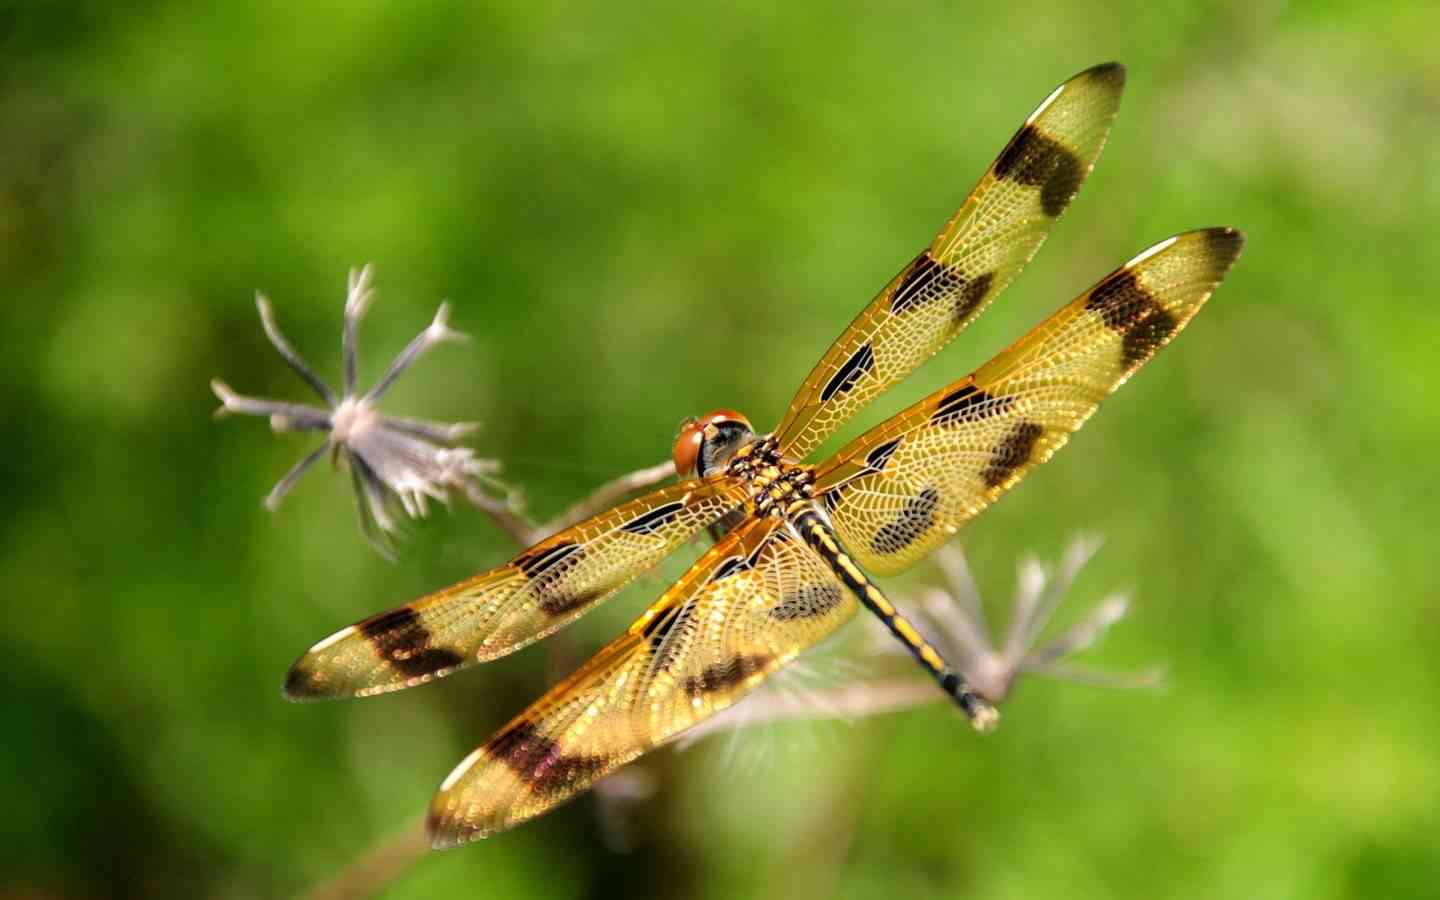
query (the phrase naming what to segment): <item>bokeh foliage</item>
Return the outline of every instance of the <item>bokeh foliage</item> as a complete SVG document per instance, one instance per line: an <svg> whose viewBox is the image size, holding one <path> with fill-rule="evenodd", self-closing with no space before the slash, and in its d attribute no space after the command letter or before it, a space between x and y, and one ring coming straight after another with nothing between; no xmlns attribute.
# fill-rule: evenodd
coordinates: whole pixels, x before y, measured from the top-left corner
<svg viewBox="0 0 1440 900"><path fill-rule="evenodd" d="M370 378L446 296L473 343L429 357L392 395L397 412L486 423L475 441L546 516L606 478L662 459L680 416L727 404L771 423L824 345L948 215L1024 115L1065 76L1110 57L1130 65L1130 86L1109 149L1052 243L983 321L860 425L965 372L1091 281L1150 242L1185 228L1230 223L1248 231L1248 252L1204 315L1061 454L965 535L983 586L1001 596L1024 550L1052 555L1079 529L1109 537L1080 589L1133 588L1140 610L1103 651L1115 663L1168 660L1172 686L1158 696L1034 684L1008 704L1005 728L982 741L942 705L851 727L786 727L758 766L714 746L656 758L661 792L640 809L632 853L612 852L590 799L486 844L423 860L386 896L608 896L1363 897L1417 895L1440 878L1440 732L1434 527L1440 360L1440 70L1429 3L784 4L446 3L88 3L12 4L0 17L0 323L3 624L7 656L0 883L41 896L286 896L324 878L416 816L446 770L553 676L535 651L421 690L366 702L292 707L278 698L283 671L299 650L337 626L498 561L512 548L490 521L464 508L425 523L393 566L360 539L343 479L312 475L274 517L258 501L307 443L248 421L211 423L211 375L251 394L300 397L302 387L264 345L251 295L263 287L302 353L334 375L345 269L374 259L381 293L362 337ZM577 650L593 648L680 570L674 562L577 628Z"/></svg>

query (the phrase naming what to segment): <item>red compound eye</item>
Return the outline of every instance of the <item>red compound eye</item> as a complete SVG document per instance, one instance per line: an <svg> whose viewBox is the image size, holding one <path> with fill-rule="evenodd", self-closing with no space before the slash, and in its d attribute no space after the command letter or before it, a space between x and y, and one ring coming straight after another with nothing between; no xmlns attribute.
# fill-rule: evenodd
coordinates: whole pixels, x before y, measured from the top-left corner
<svg viewBox="0 0 1440 900"><path fill-rule="evenodd" d="M702 427L696 419L691 418L684 421L673 447L673 458L676 471L681 478L693 477L703 436Z"/></svg>
<svg viewBox="0 0 1440 900"><path fill-rule="evenodd" d="M750 424L747 418L736 410L721 408L697 419L687 419L682 425L673 447L673 459L677 473L682 477L691 477L695 475L706 438L715 436L717 427L729 423L741 425L749 432Z"/></svg>

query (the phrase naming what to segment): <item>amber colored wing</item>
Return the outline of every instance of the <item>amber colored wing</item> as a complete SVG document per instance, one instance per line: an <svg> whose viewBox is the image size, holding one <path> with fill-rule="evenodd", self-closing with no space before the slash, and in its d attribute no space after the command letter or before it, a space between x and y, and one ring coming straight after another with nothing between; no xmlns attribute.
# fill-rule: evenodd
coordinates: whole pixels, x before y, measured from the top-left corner
<svg viewBox="0 0 1440 900"><path fill-rule="evenodd" d="M1116 114L1124 83L1124 67L1112 63L1090 68L1061 85L1029 117L929 247L904 268L856 318L810 373L775 432L781 452L795 461L803 460L827 437L864 406L942 348L980 314L1030 260L1094 166Z"/></svg>
<svg viewBox="0 0 1440 900"><path fill-rule="evenodd" d="M614 770L743 697L770 674L853 616L858 604L822 561L779 519L750 520L725 537L623 634L573 675L550 690L461 763L443 783L431 806L430 833L436 847L452 846L506 829L568 800Z"/></svg>
<svg viewBox="0 0 1440 900"><path fill-rule="evenodd" d="M951 384L855 440L817 470L816 490L846 548L866 568L881 575L895 573L918 561L1060 448L1109 395L1187 324L1220 282L1241 251L1244 237L1237 231L1221 228L1184 233L1150 248L1108 276L967 378Z"/></svg>
<svg viewBox="0 0 1440 900"><path fill-rule="evenodd" d="M743 490L724 482L687 481L615 507L540 542L502 566L350 626L317 643L293 665L285 684L286 696L299 700L370 695L414 686L448 674L466 665L499 657L547 636L597 605L743 500Z"/></svg>

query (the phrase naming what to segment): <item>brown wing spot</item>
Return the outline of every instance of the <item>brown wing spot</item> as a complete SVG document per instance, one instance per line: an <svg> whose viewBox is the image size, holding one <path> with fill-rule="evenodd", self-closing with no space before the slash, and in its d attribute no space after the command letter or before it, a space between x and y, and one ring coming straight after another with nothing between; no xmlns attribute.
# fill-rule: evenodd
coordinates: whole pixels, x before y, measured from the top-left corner
<svg viewBox="0 0 1440 900"><path fill-rule="evenodd" d="M1122 342L1123 359L1127 367L1133 366L1147 359L1174 334L1178 327L1178 322L1170 313L1156 305L1148 315L1138 321L1126 332Z"/></svg>
<svg viewBox="0 0 1440 900"><path fill-rule="evenodd" d="M665 624L650 635L650 645L652 652L657 654L653 664L656 670L667 671L673 666L684 647L681 641L666 642L666 638L678 628L685 629L695 612L695 604L686 604L674 608L674 614L667 617Z"/></svg>
<svg viewBox="0 0 1440 900"><path fill-rule="evenodd" d="M563 589L543 588L536 586L536 592L540 599L539 605L542 611L553 617L561 616L593 601L601 593L596 591L568 591Z"/></svg>
<svg viewBox="0 0 1440 900"><path fill-rule="evenodd" d="M1093 289L1085 304L1085 310L1093 312L1099 312L1106 327L1119 332L1126 332L1152 309L1158 308L1153 296L1141 285L1135 272L1127 268L1114 273Z"/></svg>
<svg viewBox="0 0 1440 900"><path fill-rule="evenodd" d="M778 621L789 621L823 616L839 606L843 598L842 589L838 583L804 585L789 594L779 603L769 610L769 616Z"/></svg>
<svg viewBox="0 0 1440 900"><path fill-rule="evenodd" d="M956 269L938 262L926 252L921 252L901 274L892 295L891 312L897 316L931 303L947 295L954 295L954 315L957 322L966 319L984 299L993 281L993 273L984 273L969 279Z"/></svg>
<svg viewBox="0 0 1440 900"><path fill-rule="evenodd" d="M890 458L897 449L903 440L903 436L880 445L871 450L865 457L866 467L875 472L882 472Z"/></svg>
<svg viewBox="0 0 1440 900"><path fill-rule="evenodd" d="M1062 212L1076 193L1084 176L1084 168L1079 158L1060 143L1045 135L1032 125L1025 125L1015 136L994 163L994 174L1001 179L1007 179L1026 186L1037 186L1041 188L1041 207L1044 213L1053 218Z"/></svg>
<svg viewBox="0 0 1440 900"><path fill-rule="evenodd" d="M924 489L917 495L907 499L896 518L877 529L871 541L871 548L878 555L889 555L899 552L923 536L935 524L935 513L941 498L939 491L932 486Z"/></svg>
<svg viewBox="0 0 1440 900"><path fill-rule="evenodd" d="M966 282L960 273L938 262L926 251L917 256L902 273L892 295L891 313L899 315L928 304L950 292L960 290Z"/></svg>
<svg viewBox="0 0 1440 900"><path fill-rule="evenodd" d="M682 685L684 692L693 697L715 693L736 687L753 675L763 671L771 660L770 656L759 654L739 654L722 663L715 663L703 669L700 675L686 678Z"/></svg>
<svg viewBox="0 0 1440 900"><path fill-rule="evenodd" d="M1107 328L1123 333L1122 354L1125 365L1131 367L1149 358L1157 348L1165 343L1178 327L1176 319L1157 302L1149 291L1142 285L1133 271L1123 270L1113 274L1093 290L1084 307L1089 311L1099 312ZM1211 240L1233 253L1233 233L1220 232L1218 238L1213 231Z"/></svg>
<svg viewBox="0 0 1440 900"><path fill-rule="evenodd" d="M711 578L712 581L718 581L743 571L749 571L752 567L745 557L736 555L725 559L716 569Z"/></svg>
<svg viewBox="0 0 1440 900"><path fill-rule="evenodd" d="M899 276L899 281L892 295L891 310L893 314L899 315L930 302L944 287L932 292L932 286L938 277L943 278L946 272L927 252L920 253Z"/></svg>
<svg viewBox="0 0 1440 900"><path fill-rule="evenodd" d="M1008 411L1014 402L1014 398L991 394L970 384L965 384L945 396L940 402L931 418L932 424L948 428L968 421L972 422L1002 414Z"/></svg>
<svg viewBox="0 0 1440 900"><path fill-rule="evenodd" d="M421 622L418 614L410 607L402 607L368 618L358 625L359 630L370 642L379 656L397 670L409 677L421 677L460 665L465 661L460 655L448 649L431 646L431 635Z"/></svg>
<svg viewBox="0 0 1440 900"><path fill-rule="evenodd" d="M821 402L828 402L833 396L850 390L867 373L873 369L875 360L873 349L867 342L859 348L835 373L823 389L821 395Z"/></svg>
<svg viewBox="0 0 1440 900"><path fill-rule="evenodd" d="M504 729L485 744L484 750L490 757L507 765L539 795L553 795L569 793L576 782L588 781L608 767L608 760L603 757L564 754L558 743L538 734L534 725L527 721L521 721Z"/></svg>
<svg viewBox="0 0 1440 900"><path fill-rule="evenodd" d="M584 548L576 542L564 541L548 547L539 547L516 558L513 564L523 572L531 582L531 589L538 599L541 610L552 616L560 616L593 600L596 595L593 591L566 590L563 586L563 580L585 557Z"/></svg>
<svg viewBox="0 0 1440 900"><path fill-rule="evenodd" d="M1016 471L1030 460L1034 447L1044 432L1044 426L1033 422L1019 422L1011 430L993 449L990 462L981 473L981 478L988 487L998 487L1009 479Z"/></svg>
<svg viewBox="0 0 1440 900"><path fill-rule="evenodd" d="M843 499L842 493L845 489L845 485L838 485L825 493L822 498L824 505L829 512L833 513L839 506Z"/></svg>
<svg viewBox="0 0 1440 900"><path fill-rule="evenodd" d="M563 541L548 547L538 547L515 558L513 564L532 580L553 574L557 567L565 566L565 561L574 557L570 565L578 563L584 554L583 548L577 543L572 541Z"/></svg>
<svg viewBox="0 0 1440 900"><path fill-rule="evenodd" d="M657 507L621 526L622 531L639 535L650 535L659 530L674 519L687 506L684 502L677 501Z"/></svg>
<svg viewBox="0 0 1440 900"><path fill-rule="evenodd" d="M984 273L966 281L957 296L954 312L956 322L962 322L969 317L982 302L987 294L994 279L994 273Z"/></svg>

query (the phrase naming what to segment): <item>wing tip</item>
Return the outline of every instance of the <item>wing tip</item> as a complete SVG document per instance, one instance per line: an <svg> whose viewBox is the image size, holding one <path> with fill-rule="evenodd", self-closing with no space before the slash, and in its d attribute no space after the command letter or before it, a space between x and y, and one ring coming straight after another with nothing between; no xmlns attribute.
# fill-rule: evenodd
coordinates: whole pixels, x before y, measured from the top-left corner
<svg viewBox="0 0 1440 900"><path fill-rule="evenodd" d="M487 837L490 832L485 830L468 828L451 816L449 809L449 793L442 789L433 798L426 817L425 831L430 847L436 851L453 849Z"/></svg>
<svg viewBox="0 0 1440 900"><path fill-rule="evenodd" d="M1054 89L1026 120L1025 125L1031 125L1042 119L1058 103L1063 107L1073 103L1087 104L1095 108L1094 118L1103 125L1102 132L1108 132L1109 125L1118 112L1120 100L1126 81L1126 69L1122 64L1112 61L1093 66L1070 77ZM1094 161L1093 155L1090 164Z"/></svg>
<svg viewBox="0 0 1440 900"><path fill-rule="evenodd" d="M1223 268L1227 269L1240 257L1246 242L1246 236L1241 230L1228 226L1219 226L1200 230L1212 255L1218 260L1223 261Z"/></svg>
<svg viewBox="0 0 1440 900"><path fill-rule="evenodd" d="M443 851L461 846L467 841L457 835L456 831L450 827L444 814L433 804L426 817L425 832L430 848L435 851Z"/></svg>
<svg viewBox="0 0 1440 900"><path fill-rule="evenodd" d="M1203 261L1204 270L1213 280L1216 285L1224 279L1241 254L1245 245L1245 235L1237 229L1227 226L1220 226L1198 229L1179 236L1190 239L1188 243Z"/></svg>
<svg viewBox="0 0 1440 900"><path fill-rule="evenodd" d="M466 810L466 796L470 785L467 778L477 767L492 760L486 744L475 749L451 770L433 795L426 817L425 832L433 850L451 849L484 838L498 829L493 826L476 825L475 809Z"/></svg>
<svg viewBox="0 0 1440 900"><path fill-rule="evenodd" d="M1240 256L1247 240L1243 232L1228 225L1197 229L1173 235L1145 249L1122 265L1120 270L1133 269L1153 257L1177 247L1177 252L1190 253L1200 252L1212 263L1217 278L1223 276Z"/></svg>
<svg viewBox="0 0 1440 900"><path fill-rule="evenodd" d="M1127 73L1126 67L1117 61L1109 61L1088 68L1077 75L1074 80L1081 79L1108 87L1117 93L1124 89Z"/></svg>
<svg viewBox="0 0 1440 900"><path fill-rule="evenodd" d="M311 664L310 654L308 653L299 658L289 669L282 687L282 697L291 702L310 702L336 698L336 694L326 686L325 680Z"/></svg>

